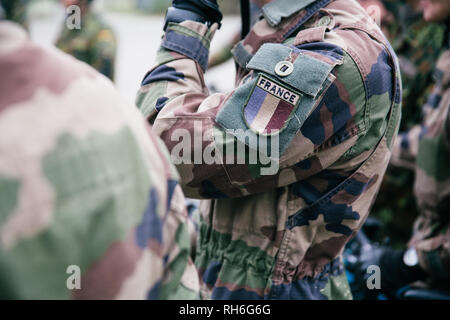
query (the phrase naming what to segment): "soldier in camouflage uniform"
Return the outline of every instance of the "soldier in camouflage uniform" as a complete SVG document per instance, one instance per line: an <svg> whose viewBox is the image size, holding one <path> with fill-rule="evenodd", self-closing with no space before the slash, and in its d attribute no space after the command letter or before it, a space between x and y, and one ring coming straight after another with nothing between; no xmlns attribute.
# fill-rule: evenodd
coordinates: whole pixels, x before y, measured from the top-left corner
<svg viewBox="0 0 450 320"><path fill-rule="evenodd" d="M92 10L91 6L92 0L62 0L65 6L78 5L81 9L81 29L68 29L65 21L63 26L62 31L56 43L58 48L80 60L87 63L112 80L114 80L116 51L116 40L112 30L97 13Z"/></svg>
<svg viewBox="0 0 450 320"><path fill-rule="evenodd" d="M385 10L380 0L381 24L399 59L399 63L402 76L403 98L400 130L405 131L422 121L422 107L431 91L433 83L432 76L435 62L444 49L443 43L445 26L441 24L426 22L423 18L418 0L384 0ZM392 245L403 246L410 236L411 226L418 213L415 203L413 190L414 178L414 172L390 166L383 181L380 192L375 202L371 213L383 222L384 226L380 235L390 237ZM377 2L373 0L361 0L367 6ZM392 197L393 192L396 196Z"/></svg>
<svg viewBox="0 0 450 320"><path fill-rule="evenodd" d="M426 22L423 17L417 0L411 0L407 1L396 1L388 7L396 17L389 24L389 31L388 35L393 47L399 58L399 63L402 75L403 93L402 121L400 130L407 130L422 121L422 106L424 105L433 85L433 80L432 76L436 60L444 50L443 44L445 33L445 28L444 24Z"/></svg>
<svg viewBox="0 0 450 320"><path fill-rule="evenodd" d="M0 4L3 9L4 13L4 18L15 22L21 24L24 28L28 29L29 28L27 16L27 7L29 0L0 0Z"/></svg>
<svg viewBox="0 0 450 320"><path fill-rule="evenodd" d="M429 0L421 2L424 7L424 16L427 21L447 21L442 25L447 28L444 51L437 61L434 76L435 82L432 92L423 108L424 121L407 131L400 134L393 147L391 164L415 170L414 192L416 197L418 209L420 214L414 225L413 235L409 242L407 250L395 250L381 247L361 259L361 273L365 273L365 266L372 264L379 265L382 273L381 282L381 290L393 290L418 280L426 280L429 287L450 289L450 139L450 45L449 41L450 9L450 2L443 0Z"/></svg>
<svg viewBox="0 0 450 320"><path fill-rule="evenodd" d="M237 86L232 92L209 95L204 83L203 74L207 66L209 45L221 16L215 1L181 1L173 0L174 12L188 11L189 20L177 19L167 14L165 32L155 65L145 76L137 98L138 106L168 147L180 173L182 186L187 196L202 199L200 232L195 263L200 273L202 298L219 299L350 299L351 295L341 259L344 246L363 224L377 192L390 158L390 150L399 125L401 96L401 83L396 57L379 28L355 0L275 0L263 7L264 19L257 22L246 38L232 49L238 67ZM182 150L179 144L182 136L200 137L200 141L184 145ZM260 153L256 162L249 159L255 151ZM265 172L274 163L279 167L273 172ZM195 159L199 155L206 155L203 162ZM219 159L210 164L209 156ZM272 154L262 152L267 146Z"/></svg>
<svg viewBox="0 0 450 320"><path fill-rule="evenodd" d="M178 182L178 176L161 141L153 134L140 113L120 97L111 82L86 65L54 49L43 49L29 41L25 33L18 25L4 21L0 23L0 73L9 75L0 79L0 298L29 299L141 299L198 298L198 276L190 255L190 240L183 194ZM65 284L70 275L65 272L71 264L81 268L81 290L69 290Z"/></svg>

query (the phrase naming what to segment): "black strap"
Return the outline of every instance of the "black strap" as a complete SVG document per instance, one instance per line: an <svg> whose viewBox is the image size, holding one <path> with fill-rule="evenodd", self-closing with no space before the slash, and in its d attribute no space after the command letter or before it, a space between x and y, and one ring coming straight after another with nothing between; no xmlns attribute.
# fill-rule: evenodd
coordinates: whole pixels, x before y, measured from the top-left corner
<svg viewBox="0 0 450 320"><path fill-rule="evenodd" d="M249 0L240 0L241 14L241 23L242 27L241 32L241 39L244 39L249 32L250 30L250 9Z"/></svg>

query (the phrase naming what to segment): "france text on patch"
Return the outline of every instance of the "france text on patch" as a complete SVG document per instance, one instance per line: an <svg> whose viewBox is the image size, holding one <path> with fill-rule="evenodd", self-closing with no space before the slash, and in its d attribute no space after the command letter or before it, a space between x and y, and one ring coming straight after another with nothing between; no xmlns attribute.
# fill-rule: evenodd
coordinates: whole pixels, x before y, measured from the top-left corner
<svg viewBox="0 0 450 320"><path fill-rule="evenodd" d="M298 104L301 98L301 94L296 92L277 82L262 75L260 75L244 108L244 118L249 128L261 134L273 134L278 132L283 129L295 111Z"/></svg>

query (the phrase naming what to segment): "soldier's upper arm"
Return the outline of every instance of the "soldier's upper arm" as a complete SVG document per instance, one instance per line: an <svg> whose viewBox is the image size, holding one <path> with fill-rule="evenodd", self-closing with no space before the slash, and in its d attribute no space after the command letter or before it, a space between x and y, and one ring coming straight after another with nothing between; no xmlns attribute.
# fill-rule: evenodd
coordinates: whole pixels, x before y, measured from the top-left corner
<svg viewBox="0 0 450 320"><path fill-rule="evenodd" d="M345 170L351 170L347 161L359 157L353 164L355 168L379 141L386 127L388 108L377 108L381 105L390 105L390 94L382 91L393 82L384 78L392 72L386 69L387 54L381 54L373 68L363 75L357 62L342 48L329 42L318 42L292 46L285 44L264 44L248 63L249 74L242 79L238 87L230 93L209 95L203 79L203 73L206 67L208 46L212 32L205 27L188 21L180 24L170 25L161 49L158 53L156 66L144 78L136 103L144 114L154 125L154 130L165 142L180 173L184 192L191 197L215 198L243 196L287 185L306 178L330 166L346 166ZM184 41L174 43L173 37ZM370 101L374 107L368 107Z"/></svg>
<svg viewBox="0 0 450 320"><path fill-rule="evenodd" d="M216 121L222 129L232 134L237 142L247 146L247 160L251 162L251 150L259 154L261 161L270 153L271 162L265 165L264 161L242 165L226 165L225 169L233 185L237 186L243 194L261 192L271 188L281 187L309 177L336 163L340 159L349 159L358 155L362 150L352 151L357 141L367 130L365 118L366 97L364 85L359 71L353 60L339 47L329 43L323 42L296 47L279 44L265 44L256 54L246 66L252 71L245 83L238 88L224 104L217 116ZM286 75L278 69L284 65L283 61L289 61L290 74Z"/></svg>
<svg viewBox="0 0 450 320"><path fill-rule="evenodd" d="M259 192L289 184L312 175L333 164L351 149L363 127L363 117L359 109L365 106L364 86L357 68L339 47L325 42L305 49L279 44L268 44L262 47L247 66L251 71L238 88L231 93L208 96L204 93L188 94L190 80L185 77L186 59L171 64L172 68L163 64L164 72L152 72L146 79L171 75L175 81L184 84L166 83L166 93L176 90L181 90L175 96L166 98L155 122L155 128L169 147L181 174L185 191L189 196L211 198L240 196ZM183 130L189 130L194 141L195 127L204 143L195 145L193 140L188 154L179 151ZM210 156L210 163L204 163L205 153ZM217 153L211 156L212 148ZM347 79L352 83L343 83Z"/></svg>

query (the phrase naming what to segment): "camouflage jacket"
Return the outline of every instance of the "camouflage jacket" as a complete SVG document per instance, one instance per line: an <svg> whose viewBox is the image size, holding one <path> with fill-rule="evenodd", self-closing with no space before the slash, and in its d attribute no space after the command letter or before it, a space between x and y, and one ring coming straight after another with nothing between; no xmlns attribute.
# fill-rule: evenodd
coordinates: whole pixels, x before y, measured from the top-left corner
<svg viewBox="0 0 450 320"><path fill-rule="evenodd" d="M443 279L447 279L447 287L450 274L450 137L450 48L441 55L436 65L435 77L436 83L424 107L425 118L423 123L414 127L407 132L401 133L393 148L392 164L415 169L416 176L414 190L420 214L414 226L414 232L409 244L417 249L421 266L429 273L432 282L439 283Z"/></svg>
<svg viewBox="0 0 450 320"><path fill-rule="evenodd" d="M167 145L180 173L184 193L190 197L209 199L201 202L201 224L195 262L200 274L202 298L219 299L343 299L351 297L341 260L344 245L359 229L366 219L390 157L390 148L398 127L401 98L401 84L395 55L377 26L356 1L340 0L274 0L263 8L264 18L255 25L247 37L233 49L238 67L237 87L230 93L209 95L202 76L207 64L208 47L215 29L190 21L169 25L158 53L156 65L145 77L137 98L137 105L154 125L153 129ZM184 143L190 136L194 142Z"/></svg>
<svg viewBox="0 0 450 320"><path fill-rule="evenodd" d="M422 121L422 115L421 110L433 86L433 75L434 65L441 53L445 50L445 46L443 45L445 33L445 26L442 24L426 22L422 16L422 11L416 12L407 4L396 1L392 12L397 17L389 23L389 38L395 51L398 56L400 68L402 76L403 97L402 120L400 130L407 130Z"/></svg>
<svg viewBox="0 0 450 320"><path fill-rule="evenodd" d="M0 4L4 10L4 18L20 24L25 28L28 29L27 9L28 4L30 0L0 0Z"/></svg>
<svg viewBox="0 0 450 320"><path fill-rule="evenodd" d="M28 40L23 30L11 22L0 22L0 70L9 76L0 78L0 298L37 299L91 299L198 298L198 276L190 256L189 237L184 199L175 168L168 161L168 154L159 138L153 135L142 116L134 107L123 100L110 82L91 68L56 49L42 49ZM76 267L80 272L80 289L68 290L76 285Z"/></svg>
<svg viewBox="0 0 450 320"><path fill-rule="evenodd" d="M409 1L387 1L382 1L389 11L381 11L382 17L381 25L399 59L399 64L402 77L402 117L400 125L400 131L406 131L423 120L422 109L428 95L431 91L433 84L433 75L434 65L438 57L446 49L443 45L445 30L444 24L424 22L422 11L415 10L409 5ZM407 242L411 235L411 226L418 215L413 190L415 172L396 167L390 166L387 171L377 198L371 210L371 214L381 220L384 226L379 237L389 236L392 245L401 247ZM374 0L366 0L370 5Z"/></svg>
<svg viewBox="0 0 450 320"><path fill-rule="evenodd" d="M114 80L115 70L116 44L115 36L112 30L102 19L99 15L92 11L89 11L81 17L81 28L72 30L66 27L66 21L62 27L62 31L55 45L63 51L88 64L112 80Z"/></svg>

